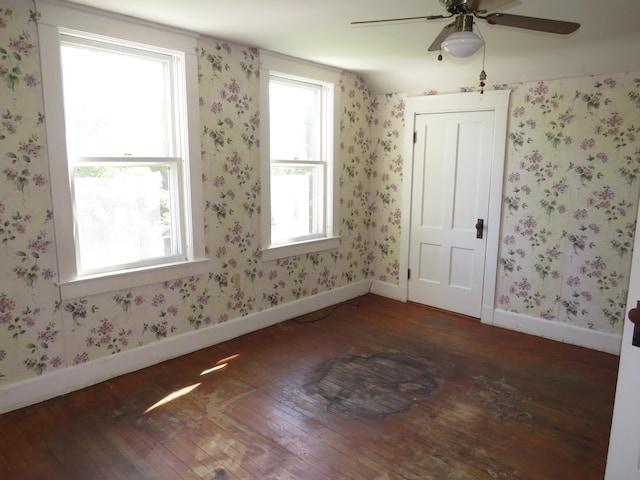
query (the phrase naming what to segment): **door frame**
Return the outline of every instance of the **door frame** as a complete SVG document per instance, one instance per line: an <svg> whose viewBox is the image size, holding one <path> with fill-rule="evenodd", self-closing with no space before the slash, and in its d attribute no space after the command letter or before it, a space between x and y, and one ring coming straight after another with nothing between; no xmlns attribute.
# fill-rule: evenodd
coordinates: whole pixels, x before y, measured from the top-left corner
<svg viewBox="0 0 640 480"><path fill-rule="evenodd" d="M402 197L402 205L406 205L401 220L400 259L400 272L399 286L404 292L404 301L408 301L408 288L409 248L410 244L414 150L414 134L417 115L459 112L470 112L491 110L495 112L493 148L493 155L491 167L488 216L486 220L487 236L484 270L481 316L481 323L492 324L495 301L499 245L500 241L502 201L503 194L509 99L512 90L506 89L483 92L457 93L416 97L410 97L405 100L405 134Z"/></svg>

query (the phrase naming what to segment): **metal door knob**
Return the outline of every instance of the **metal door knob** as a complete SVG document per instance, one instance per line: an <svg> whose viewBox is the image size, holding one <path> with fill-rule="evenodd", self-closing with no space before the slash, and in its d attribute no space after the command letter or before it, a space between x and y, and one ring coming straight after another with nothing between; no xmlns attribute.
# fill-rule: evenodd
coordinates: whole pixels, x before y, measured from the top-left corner
<svg viewBox="0 0 640 480"><path fill-rule="evenodd" d="M484 226L484 219L478 219L476 225L475 224L476 232L476 238L481 239L483 238Z"/></svg>

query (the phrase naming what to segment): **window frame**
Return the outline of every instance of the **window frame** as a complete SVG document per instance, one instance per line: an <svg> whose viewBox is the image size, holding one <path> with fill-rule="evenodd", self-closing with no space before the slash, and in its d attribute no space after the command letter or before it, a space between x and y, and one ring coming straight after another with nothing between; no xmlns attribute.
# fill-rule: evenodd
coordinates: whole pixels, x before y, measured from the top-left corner
<svg viewBox="0 0 640 480"><path fill-rule="evenodd" d="M41 16L38 24L48 150L58 265L58 280L56 284L60 289L62 300L157 283L206 273L208 260L205 256L203 199L199 131L198 77L196 52L197 35L107 13L88 7L70 7L43 1L37 3ZM183 87L178 90L184 109L176 113L182 126L182 179L180 204L184 218L185 251L182 259L162 263L82 276L78 270L75 243L71 173L72 165L67 156L64 116L61 52L61 35L65 33L122 45L143 48L179 56Z"/></svg>
<svg viewBox="0 0 640 480"><path fill-rule="evenodd" d="M260 73L260 103L261 129L260 142L261 164L261 220L262 260L267 261L338 248L340 244L339 227L339 152L340 124L339 120L340 106L340 70L261 50L260 55L261 68ZM271 170L272 164L270 144L270 130L269 126L270 110L269 88L271 75L286 80L297 81L322 86L327 103L324 107L323 133L326 137L323 143L322 161L325 165L325 174L323 180L323 195L322 214L324 218L324 231L320 236L316 235L280 244L273 244L271 237Z"/></svg>

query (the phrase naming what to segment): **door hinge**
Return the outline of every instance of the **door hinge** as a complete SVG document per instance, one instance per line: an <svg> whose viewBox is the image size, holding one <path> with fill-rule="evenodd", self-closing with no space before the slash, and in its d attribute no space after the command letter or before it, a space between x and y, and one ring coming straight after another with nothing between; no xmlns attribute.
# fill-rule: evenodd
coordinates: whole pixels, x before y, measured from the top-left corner
<svg viewBox="0 0 640 480"><path fill-rule="evenodd" d="M410 281L411 275L411 269L408 269L408 277L407 277Z"/></svg>
<svg viewBox="0 0 640 480"><path fill-rule="evenodd" d="M415 144L417 141L417 131L414 131L413 134L413 143Z"/></svg>

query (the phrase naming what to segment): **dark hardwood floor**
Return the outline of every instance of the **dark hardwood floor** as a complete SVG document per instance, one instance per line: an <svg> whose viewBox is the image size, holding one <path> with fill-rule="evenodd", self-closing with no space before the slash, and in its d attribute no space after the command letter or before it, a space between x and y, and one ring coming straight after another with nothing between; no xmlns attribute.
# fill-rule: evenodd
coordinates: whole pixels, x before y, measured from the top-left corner
<svg viewBox="0 0 640 480"><path fill-rule="evenodd" d="M463 479L602 480L604 472L619 357L480 324L475 320L419 306L368 295L337 306L268 328L74 393L0 416L0 479L116 480L121 479L377 479ZM150 407L175 392L175 399L154 408Z"/></svg>

